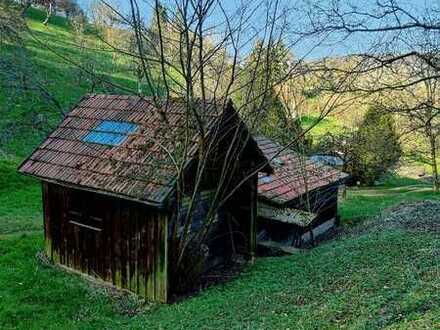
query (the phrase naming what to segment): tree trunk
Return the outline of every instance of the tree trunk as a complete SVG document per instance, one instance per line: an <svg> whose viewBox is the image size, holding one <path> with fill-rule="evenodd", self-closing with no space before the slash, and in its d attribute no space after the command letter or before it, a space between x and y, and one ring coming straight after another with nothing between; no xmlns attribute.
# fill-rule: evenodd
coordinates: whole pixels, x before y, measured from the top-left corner
<svg viewBox="0 0 440 330"><path fill-rule="evenodd" d="M432 133L429 138L430 139L431 157L431 163L433 175L433 188L435 192L438 192L440 188L439 176L436 155L436 138L435 138Z"/></svg>
<svg viewBox="0 0 440 330"><path fill-rule="evenodd" d="M43 25L47 25L52 14L53 9L52 4L52 2L49 2L47 10L47 14L45 19L43 23Z"/></svg>
<svg viewBox="0 0 440 330"><path fill-rule="evenodd" d="M137 84L138 94L141 95L142 93L142 74L141 70L137 70Z"/></svg>

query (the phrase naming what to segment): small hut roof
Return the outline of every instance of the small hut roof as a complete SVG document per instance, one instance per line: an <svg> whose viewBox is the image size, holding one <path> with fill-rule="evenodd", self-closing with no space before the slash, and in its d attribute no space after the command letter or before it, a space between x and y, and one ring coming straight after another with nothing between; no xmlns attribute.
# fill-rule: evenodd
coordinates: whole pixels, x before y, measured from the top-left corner
<svg viewBox="0 0 440 330"><path fill-rule="evenodd" d="M316 189L322 188L335 183L340 182L347 178L349 175L332 167L318 162L314 162L306 156L302 155L271 140L263 136L256 136L255 140L265 156L270 162L274 171L272 175L259 174L258 187L258 194L260 198L282 205Z"/></svg>

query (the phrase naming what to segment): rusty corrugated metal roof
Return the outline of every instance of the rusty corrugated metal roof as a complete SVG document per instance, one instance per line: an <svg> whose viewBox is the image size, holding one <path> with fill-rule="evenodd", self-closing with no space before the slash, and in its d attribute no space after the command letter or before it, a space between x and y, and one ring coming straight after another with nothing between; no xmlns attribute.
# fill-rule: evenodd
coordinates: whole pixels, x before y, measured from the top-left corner
<svg viewBox="0 0 440 330"><path fill-rule="evenodd" d="M87 95L69 112L61 123L19 168L19 172L43 179L109 193L160 205L174 188L176 170L169 153L175 157L179 157L184 137L183 131L187 126L195 128L194 120L187 117L186 104L178 99L165 103L159 108L154 105L151 99L134 96L114 95ZM83 141L85 137L104 121L114 121L135 124L137 128L134 132L127 133L120 145L107 145ZM199 111L207 128L211 127L221 115L224 107L218 107L210 102L204 111ZM197 135L194 129L190 129L190 144L187 159L195 154Z"/></svg>
<svg viewBox="0 0 440 330"><path fill-rule="evenodd" d="M278 204L284 204L316 189L324 187L348 177L346 173L340 171L332 167L314 162L307 157L299 154L289 149L285 149L279 144L263 136L259 136L254 138L265 157L271 161L274 172L271 176L260 173L258 183L258 194L261 198L273 201Z"/></svg>

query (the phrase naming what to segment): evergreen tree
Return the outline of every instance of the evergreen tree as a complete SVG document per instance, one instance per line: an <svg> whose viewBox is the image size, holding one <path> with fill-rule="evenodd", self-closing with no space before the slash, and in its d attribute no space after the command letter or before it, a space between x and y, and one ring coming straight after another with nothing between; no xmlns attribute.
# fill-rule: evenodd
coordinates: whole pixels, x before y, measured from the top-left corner
<svg viewBox="0 0 440 330"><path fill-rule="evenodd" d="M246 60L242 75L240 82L241 86L240 92L236 100L238 104L244 107L246 113L250 119L258 118L257 125L255 130L284 144L296 142L292 147L298 150L303 151L307 150L311 143L302 136L303 131L299 121L295 114L290 113L290 109L286 108L280 97L280 83L285 81L293 62L293 56L289 49L280 41L266 45L262 41L258 41Z"/></svg>
<svg viewBox="0 0 440 330"><path fill-rule="evenodd" d="M390 169L399 159L401 155L401 148L396 130L393 116L388 113L384 113L379 107L373 107L368 110L364 119L356 135L352 149L353 156L347 170L352 174L354 179L363 183L371 185Z"/></svg>
<svg viewBox="0 0 440 330"><path fill-rule="evenodd" d="M248 56L242 69L239 90L237 97L237 102L247 107L250 111L260 108L269 109L273 106L277 105L276 94L274 87L285 77L288 72L290 66L290 62L293 57L290 52L281 41L275 43L269 42L266 46L263 41L259 40Z"/></svg>

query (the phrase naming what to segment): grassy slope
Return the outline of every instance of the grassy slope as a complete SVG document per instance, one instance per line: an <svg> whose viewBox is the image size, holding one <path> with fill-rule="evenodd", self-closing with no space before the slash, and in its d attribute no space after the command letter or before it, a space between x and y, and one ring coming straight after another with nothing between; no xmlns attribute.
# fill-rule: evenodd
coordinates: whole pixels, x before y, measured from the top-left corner
<svg viewBox="0 0 440 330"><path fill-rule="evenodd" d="M137 307L129 298L115 299L104 291L92 288L77 277L43 265L34 257L42 247L40 188L35 181L17 175L14 170L18 162L43 136L28 131L21 138L9 142L7 149L13 159L0 161L0 328L118 328L125 326L132 328L274 328L306 329L327 328L432 328L440 323L440 279L438 265L440 261L440 239L436 236L402 231L387 231L344 238L324 244L309 252L282 258L261 258L236 280L209 289L197 296L171 306L146 305L143 312L131 318L122 312ZM341 203L341 212L344 224L357 223L361 218L377 214L385 207L404 200L436 198L425 186L412 182L405 182L406 187L401 188L402 182L398 181L381 187L353 189L348 192L347 199ZM40 61L41 71L53 82L53 90L64 105L74 102L88 87L75 85L67 65L45 53L46 59ZM32 28L57 47L62 47L71 35L61 21L47 29L39 23L36 13L30 23ZM27 105L23 103L15 106L4 121L18 118ZM49 114L54 122L60 118L55 114Z"/></svg>
<svg viewBox="0 0 440 330"><path fill-rule="evenodd" d="M42 226L41 221L35 221L41 217L41 194L40 187L37 181L19 176L14 172L18 165L46 136L51 129L61 120L62 114L49 102L45 101L40 98L19 92L11 98L7 96L6 91L0 90L0 224L0 235L15 232L41 230ZM74 62L84 66L93 65L95 73L102 76L115 86L97 86L94 92L121 92L116 86L134 89L136 84L132 77L127 77L122 58L113 59L112 54L106 51L96 36L90 33L85 34L86 46L92 49L81 50L73 44L75 37L65 19L58 17L52 17L50 23L47 27L41 23L44 19L44 13L30 8L27 22L31 32L24 37L28 53L26 59L32 68L32 77L28 77L29 81L43 85L65 110L75 103L86 93L91 92L91 84L85 74L79 82L79 72ZM14 49L10 47L0 49L0 56L15 56ZM43 115L43 123L39 125L33 124L31 113ZM8 132L13 132L8 137Z"/></svg>
<svg viewBox="0 0 440 330"><path fill-rule="evenodd" d="M410 202L429 199L440 200L440 195L433 192L431 186L413 179L406 178L392 177L387 180L384 184L374 187L355 187L348 189L346 199L341 202L339 212L343 223L352 225L358 223L366 218L378 215L384 209L402 202Z"/></svg>
<svg viewBox="0 0 440 330"><path fill-rule="evenodd" d="M65 19L58 17L52 18L51 23L47 27L41 24L44 16L42 12L32 9L29 13L28 25L32 32L25 37L28 53L27 60L33 65L32 76L27 79L36 84L42 84L61 105L65 111L86 93L90 92L91 83L87 79L87 75L83 74L82 78L79 82L79 70L75 63L86 67L93 66L95 73L103 76L107 80L118 86L131 88L135 87L135 81L129 77L122 78L122 59L113 61L111 54L103 48L102 43L91 33L85 35L86 44L91 50L81 50L74 45L75 36L67 25ZM5 92L0 91L0 108L2 117L0 121L0 129L6 129L10 125L20 123L19 131L6 141L4 145L0 145L0 149L11 157L23 158L46 136L47 132L61 120L62 115L51 103L35 97L19 97L24 93L18 93L13 100L9 100ZM39 126L32 125L32 120L28 117L31 112L43 114L45 123ZM12 48L1 49L2 56L15 56ZM101 85L93 91L111 92L110 87ZM115 93L119 90L115 87Z"/></svg>
<svg viewBox="0 0 440 330"><path fill-rule="evenodd" d="M331 242L306 253L282 258L261 258L236 280L209 289L197 296L171 306L149 306L141 313L131 318L119 311L121 305L128 304L122 300L113 301L103 292L89 287L75 276L66 274L36 262L35 254L41 247L41 235L11 237L0 241L0 327L39 328L50 326L54 328L118 328L124 325L133 328L195 329L204 328L219 329L234 328L309 329L346 327L351 329L392 327L397 328L407 328L424 325L429 329L440 322L440 281L438 264L440 260L440 239L431 235L411 233L400 231L377 233Z"/></svg>
<svg viewBox="0 0 440 330"><path fill-rule="evenodd" d="M5 91L0 90L0 132L7 132L12 127L19 127L7 140L0 140L0 224L0 235L26 230L26 231L41 230L41 221L35 221L41 217L41 196L40 187L37 181L17 175L15 171L18 165L44 138L51 129L61 120L62 116L58 110L52 106L50 102L45 102L38 98L21 97L22 93L18 93L12 100L7 97ZM90 91L90 83L86 80L78 82L78 68L58 55L66 56L69 60L78 63L84 63L92 59L96 72L115 84L131 88L135 86L135 82L129 77L121 78L121 63L113 61L110 53L103 51L88 50L82 51L72 45L74 35L64 19L59 17L53 17L47 27L41 23L44 19L44 13L38 10L31 9L27 21L32 33L26 36L26 45L29 57L26 59L32 64L34 77L29 77L31 81L44 84L47 89L62 106L65 110L79 100L81 96ZM40 126L33 126L29 115L32 112L43 114L46 122ZM88 47L102 47L98 39L89 33L86 37ZM2 48L0 56L14 56L13 48ZM107 91L102 86L96 90Z"/></svg>
<svg viewBox="0 0 440 330"><path fill-rule="evenodd" d="M329 117L319 120L319 117L312 116L308 115L310 116L305 116L301 118L301 123L302 127L306 130L310 129L309 134L314 140L319 140L319 138L325 135L330 132L336 133L341 131L342 127L336 119L332 117Z"/></svg>

